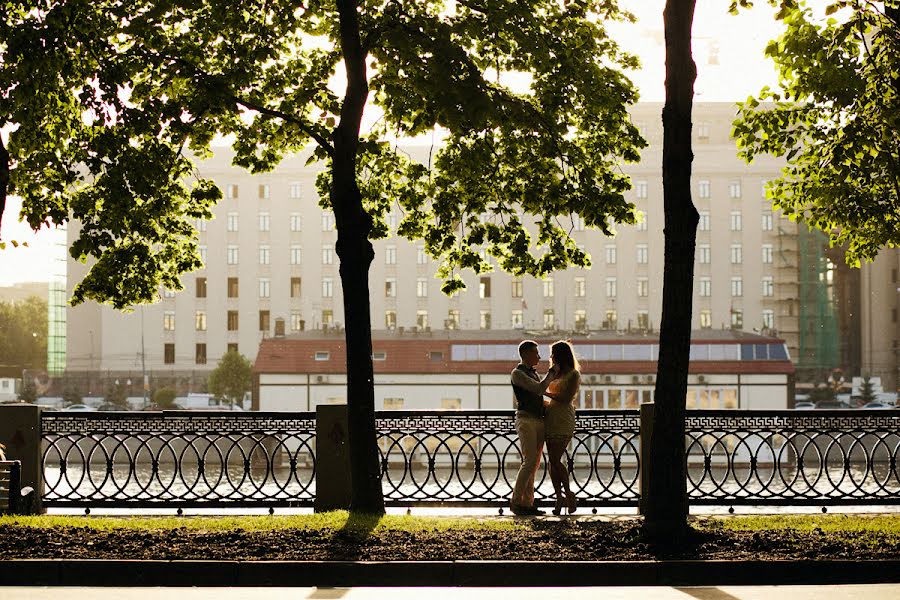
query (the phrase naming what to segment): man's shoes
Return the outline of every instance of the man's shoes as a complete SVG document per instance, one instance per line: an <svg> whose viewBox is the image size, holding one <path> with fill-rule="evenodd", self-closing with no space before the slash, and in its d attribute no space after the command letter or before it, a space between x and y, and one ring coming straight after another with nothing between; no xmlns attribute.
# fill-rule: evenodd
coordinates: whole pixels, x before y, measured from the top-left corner
<svg viewBox="0 0 900 600"><path fill-rule="evenodd" d="M535 506L511 505L510 509L513 514L519 516L538 516L543 515L546 513Z"/></svg>

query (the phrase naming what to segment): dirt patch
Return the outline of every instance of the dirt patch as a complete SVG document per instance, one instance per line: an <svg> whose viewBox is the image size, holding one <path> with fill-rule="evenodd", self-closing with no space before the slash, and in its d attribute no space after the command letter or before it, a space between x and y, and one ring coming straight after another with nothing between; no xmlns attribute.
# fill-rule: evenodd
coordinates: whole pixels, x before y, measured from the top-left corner
<svg viewBox="0 0 900 600"><path fill-rule="evenodd" d="M714 525L703 525L688 539L676 547L653 546L640 541L639 522L602 522L586 520L543 521L533 520L522 529L511 531L470 530L432 531L330 531L294 529L261 532L239 530L207 532L184 528L150 531L122 529L103 531L77 527L37 528L6 525L0 526L0 558L142 559L309 560L542 560L755 559L775 560L796 559L900 559L900 537L874 533L826 533L819 530L804 532L789 529L760 532L731 531Z"/></svg>

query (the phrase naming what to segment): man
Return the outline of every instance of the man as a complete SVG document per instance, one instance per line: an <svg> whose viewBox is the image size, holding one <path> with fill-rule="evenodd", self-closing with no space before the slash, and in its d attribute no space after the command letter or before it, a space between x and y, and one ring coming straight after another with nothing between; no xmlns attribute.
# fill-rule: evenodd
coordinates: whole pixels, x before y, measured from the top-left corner
<svg viewBox="0 0 900 600"><path fill-rule="evenodd" d="M511 373L511 382L515 398L516 416L515 422L520 444L522 459L510 503L511 511L517 515L537 515L544 514L534 504L534 479L539 465L544 443L543 402L543 395L556 373L551 369L542 380L538 375L534 367L541 361L537 343L531 340L526 340L520 343L518 349L521 361Z"/></svg>

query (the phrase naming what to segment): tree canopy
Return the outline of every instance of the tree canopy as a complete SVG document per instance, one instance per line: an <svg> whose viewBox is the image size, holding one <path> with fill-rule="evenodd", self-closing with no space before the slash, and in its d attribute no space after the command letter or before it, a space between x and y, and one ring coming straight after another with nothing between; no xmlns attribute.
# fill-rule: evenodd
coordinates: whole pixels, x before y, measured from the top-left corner
<svg viewBox="0 0 900 600"><path fill-rule="evenodd" d="M900 6L896 1L883 4L861 0L830 1L825 10L828 19L817 19L805 4L783 6L777 15L787 27L783 35L769 44L765 52L777 66L781 91L766 88L742 104L733 130L742 156L750 162L761 152L788 159L782 176L768 184L767 195L790 218L801 219L831 235L831 244L845 246L848 264L858 264L861 259L873 259L881 248L900 246L900 107Z"/></svg>
<svg viewBox="0 0 900 600"><path fill-rule="evenodd" d="M246 392L250 391L252 383L252 366L249 360L236 350L230 350L223 355L215 369L210 374L208 380L209 391L218 398L226 399L232 404L241 405Z"/></svg>
<svg viewBox="0 0 900 600"><path fill-rule="evenodd" d="M613 0L492 2L475 1L324 2L192 0L10 0L0 10L0 126L9 131L2 168L9 173L8 192L23 196L23 213L32 227L75 219L82 226L70 252L79 260L96 259L87 277L74 288L75 304L88 298L122 307L154 300L161 286L178 290L180 274L200 267L194 220L208 217L221 193L213 181L198 176L194 164L211 152L210 143L222 135L234 140L235 163L257 173L273 168L285 154L315 145L314 159L331 160L347 97L334 91L347 54L340 12L352 5L358 19L359 47L369 74L367 104L376 105L381 117L359 138L357 168L372 239L386 235L385 212L398 204L404 212L399 233L424 240L429 253L443 259L446 292L461 288L457 268L488 269L480 249L487 249L507 271L540 275L569 264L587 265L588 259L566 234L571 214L608 233L614 222L634 222L634 210L622 195L630 183L617 167L621 160L636 161L643 142L625 112L637 94L620 69L636 65L604 32L603 20L629 18ZM393 143L397 137L422 135L437 130L446 140L431 165L413 164ZM537 257L528 250L538 244L547 249ZM538 232L534 241L527 231L534 221Z"/></svg>

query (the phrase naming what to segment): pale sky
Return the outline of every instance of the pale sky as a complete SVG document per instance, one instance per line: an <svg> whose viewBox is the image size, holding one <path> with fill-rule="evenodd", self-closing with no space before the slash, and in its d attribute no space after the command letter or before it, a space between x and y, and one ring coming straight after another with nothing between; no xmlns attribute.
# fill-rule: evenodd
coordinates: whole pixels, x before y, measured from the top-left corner
<svg viewBox="0 0 900 600"><path fill-rule="evenodd" d="M738 101L756 93L764 85L775 86L776 78L772 63L763 57L763 51L768 41L778 35L780 28L773 19L773 11L764 0L757 0L755 8L735 16L727 14L728 0L697 0L693 30L694 38L693 50L698 69L695 101ZM610 27L610 33L627 50L639 56L642 64L640 71L628 74L639 88L642 101L664 101L664 42L662 13L665 0L622 0L622 5L627 7L639 18L637 23ZM0 251L0 287L26 281L47 281L50 277L51 258L60 233L45 229L35 235L24 222L18 221L21 204L18 198L8 198L0 238L7 243L6 249ZM10 240L28 243L28 247L11 248Z"/></svg>

